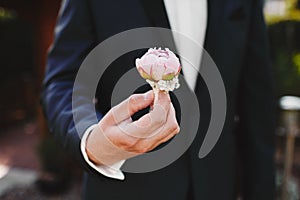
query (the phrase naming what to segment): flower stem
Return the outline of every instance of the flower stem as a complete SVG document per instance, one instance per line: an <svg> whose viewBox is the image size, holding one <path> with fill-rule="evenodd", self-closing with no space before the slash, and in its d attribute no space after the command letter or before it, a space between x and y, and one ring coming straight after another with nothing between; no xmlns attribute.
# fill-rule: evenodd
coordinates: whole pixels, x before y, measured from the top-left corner
<svg viewBox="0 0 300 200"><path fill-rule="evenodd" d="M158 100L159 90L157 87L153 87L154 95L154 105L157 104Z"/></svg>

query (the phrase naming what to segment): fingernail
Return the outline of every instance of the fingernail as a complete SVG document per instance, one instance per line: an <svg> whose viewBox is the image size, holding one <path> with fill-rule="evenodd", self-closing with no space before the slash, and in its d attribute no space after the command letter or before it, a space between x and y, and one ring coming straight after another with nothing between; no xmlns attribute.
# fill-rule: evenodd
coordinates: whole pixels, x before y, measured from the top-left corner
<svg viewBox="0 0 300 200"><path fill-rule="evenodd" d="M131 99L134 103L137 103L138 102L138 98L136 96L132 96Z"/></svg>
<svg viewBox="0 0 300 200"><path fill-rule="evenodd" d="M144 99L147 100L153 99L153 92L151 91L148 91L146 94L145 92Z"/></svg>

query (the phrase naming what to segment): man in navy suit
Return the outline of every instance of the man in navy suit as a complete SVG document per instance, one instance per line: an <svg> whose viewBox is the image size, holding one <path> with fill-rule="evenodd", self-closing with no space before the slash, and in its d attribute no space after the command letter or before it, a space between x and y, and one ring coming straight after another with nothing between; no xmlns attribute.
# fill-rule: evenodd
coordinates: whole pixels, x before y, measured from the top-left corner
<svg viewBox="0 0 300 200"><path fill-rule="evenodd" d="M222 1L212 0L207 1L207 23L204 41L204 47L217 65L224 81L227 99L227 113L224 128L220 138L213 150L203 159L198 159L198 151L201 145L207 129L211 113L209 93L203 79L199 77L195 84L195 91L200 102L201 118L199 131L192 145L180 158L170 165L157 171L139 174L125 173L125 181L120 181L106 176L104 172L102 173L90 165L101 165L101 159L108 159L107 152L96 151L95 146L103 144L95 127L89 135L91 144L87 138L86 148L89 162L83 157L83 153L80 148L82 137L86 131L78 133L73 121L72 100L72 95L75 78L80 66L87 55L96 45L113 35L129 29L144 27L157 27L170 28L174 23L171 12L166 12L172 7L166 1L154 0L107 1L87 0L67 0L63 2L55 33L55 40L49 54L42 96L43 105L50 129L63 144L65 148L81 162L86 168L84 191L84 199L141 199L145 200L152 199L193 200L208 199L217 200L221 199L228 200L236 199L240 189L240 195L247 200L265 200L274 199L274 137L274 104L271 80L271 70L267 45L266 28L262 16L262 0L226 0ZM116 60L105 72L99 83L96 95L98 102L96 106L100 126L109 126L108 120L102 120L109 118L111 107L110 103L112 90L118 80L129 68L123 66L131 66L134 59L141 52L131 52ZM179 132L179 127L175 119L175 112L172 108L173 104L169 102L169 95L163 94L160 99L159 105L169 111L164 120L169 124L159 124L165 126L164 132L168 137L158 138L147 151L152 149ZM92 99L81 98L82 102L86 102L76 109L86 113L80 121L81 130L88 130L93 124L98 123L90 119ZM153 103L153 97L150 92L133 97L148 99L138 106L145 107ZM132 156L128 155L118 157L117 153L106 163L112 163ZM136 146L132 153L140 153L145 151L144 146L140 149ZM197 26L199 20L195 19L193 26ZM133 112L139 110L134 106ZM117 111L122 113L122 108Z"/></svg>

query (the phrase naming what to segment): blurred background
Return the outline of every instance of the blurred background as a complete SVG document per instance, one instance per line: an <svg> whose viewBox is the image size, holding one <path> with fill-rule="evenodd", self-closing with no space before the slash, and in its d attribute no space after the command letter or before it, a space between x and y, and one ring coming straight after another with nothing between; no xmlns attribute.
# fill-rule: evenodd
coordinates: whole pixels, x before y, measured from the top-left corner
<svg viewBox="0 0 300 200"><path fill-rule="evenodd" d="M82 172L56 143L48 132L39 102L40 88L43 76L47 50L53 39L53 30L61 0L0 0L0 92L1 96L0 101L0 200L12 199L16 200L27 199L70 199L74 200L80 199L81 189L81 176ZM277 196L278 200L296 200L300 198L300 83L300 0L266 0L264 8L265 17L267 22L276 88L276 96L278 103L278 118L276 132L276 161L277 171L276 176Z"/></svg>

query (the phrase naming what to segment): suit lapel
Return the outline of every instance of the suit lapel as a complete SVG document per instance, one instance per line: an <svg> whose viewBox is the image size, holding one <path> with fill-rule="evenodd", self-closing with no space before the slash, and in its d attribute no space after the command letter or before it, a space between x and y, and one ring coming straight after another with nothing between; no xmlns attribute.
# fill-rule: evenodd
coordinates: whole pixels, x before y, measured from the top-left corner
<svg viewBox="0 0 300 200"><path fill-rule="evenodd" d="M168 18L164 4L163 0L141 0L147 16L148 16L153 27L157 27L170 28L170 24L169 23Z"/></svg>
<svg viewBox="0 0 300 200"><path fill-rule="evenodd" d="M140 0L144 8L147 17L148 17L150 24L150 26L155 27L159 27L169 29L171 29L170 26L165 6L163 0ZM168 48L173 51L176 51L176 47L172 33L166 34L164 31L164 35L161 31L158 30L156 35L153 37L157 37L158 42L162 48Z"/></svg>

